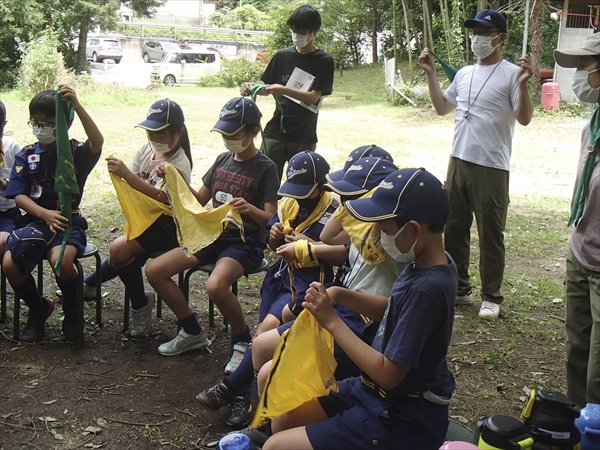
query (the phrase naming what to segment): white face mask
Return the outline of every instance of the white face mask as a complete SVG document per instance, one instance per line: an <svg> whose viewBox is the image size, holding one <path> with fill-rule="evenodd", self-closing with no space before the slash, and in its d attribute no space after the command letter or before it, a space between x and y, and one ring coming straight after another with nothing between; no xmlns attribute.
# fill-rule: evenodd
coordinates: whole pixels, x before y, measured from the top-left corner
<svg viewBox="0 0 600 450"><path fill-rule="evenodd" d="M500 44L493 46L491 42L493 38L497 37L498 35L493 37L489 36L476 35L471 38L471 48L473 53L480 59L484 59L491 55L494 51Z"/></svg>
<svg viewBox="0 0 600 450"><path fill-rule="evenodd" d="M599 98L600 88L593 88L589 83L589 74L600 71L600 69L597 69L590 72L588 72L585 70L576 70L573 80L572 89L575 94L582 102L589 103L597 103Z"/></svg>
<svg viewBox="0 0 600 450"><path fill-rule="evenodd" d="M55 137L53 132L55 128L49 128L33 127L32 131L34 136L37 138L40 143L45 144L50 144L56 141L56 137Z"/></svg>
<svg viewBox="0 0 600 450"><path fill-rule="evenodd" d="M236 140L226 139L223 135L223 143L227 150L231 152L231 153L238 154L244 152L249 146L252 139L245 145L243 143L246 138L240 141Z"/></svg>
<svg viewBox="0 0 600 450"><path fill-rule="evenodd" d="M304 35L296 33L292 31L291 33L293 42L295 47L299 48L303 48L307 46L308 44L308 35Z"/></svg>
<svg viewBox="0 0 600 450"><path fill-rule="evenodd" d="M406 253L401 252L397 247L395 243L397 236L405 229L408 223L401 228L392 236L385 233L381 231L381 243L383 248L388 255L397 262L407 264L412 262L415 260L415 256L414 249L418 240L418 239L414 242L409 251Z"/></svg>
<svg viewBox="0 0 600 450"><path fill-rule="evenodd" d="M153 141L149 141L149 143L152 149L157 153L163 154L172 151L172 150L168 144L158 143Z"/></svg>

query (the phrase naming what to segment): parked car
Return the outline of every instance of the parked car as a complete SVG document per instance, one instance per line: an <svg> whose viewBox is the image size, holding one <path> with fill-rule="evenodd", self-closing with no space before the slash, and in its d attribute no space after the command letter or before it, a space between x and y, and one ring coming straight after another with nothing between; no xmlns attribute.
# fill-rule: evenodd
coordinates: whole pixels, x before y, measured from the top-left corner
<svg viewBox="0 0 600 450"><path fill-rule="evenodd" d="M112 59L116 64L120 63L123 56L123 51L119 40L114 38L90 38L86 44L86 58L90 59L94 62L101 62L107 59Z"/></svg>
<svg viewBox="0 0 600 450"><path fill-rule="evenodd" d="M180 50L180 46L176 43L172 42L158 41L147 41L142 44L141 51L142 56L143 60L147 63L155 61L161 61L165 53L170 52L176 52Z"/></svg>
<svg viewBox="0 0 600 450"><path fill-rule="evenodd" d="M150 77L150 81L159 83L162 82L168 86L172 86L177 83L186 83L197 84L202 76L216 74L221 68L221 60L218 52L206 50L182 50L175 52L167 52L160 63L153 65Z"/></svg>

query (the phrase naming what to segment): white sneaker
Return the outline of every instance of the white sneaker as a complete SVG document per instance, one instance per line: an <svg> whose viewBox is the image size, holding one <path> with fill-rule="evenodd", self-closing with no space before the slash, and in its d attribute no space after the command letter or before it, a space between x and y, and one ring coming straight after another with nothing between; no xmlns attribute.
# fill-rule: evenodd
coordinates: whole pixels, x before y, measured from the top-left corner
<svg viewBox="0 0 600 450"><path fill-rule="evenodd" d="M479 317L486 319L496 319L499 315L500 309L500 305L498 304L487 301L483 301L479 313Z"/></svg>
<svg viewBox="0 0 600 450"><path fill-rule="evenodd" d="M473 296L472 291L470 291L465 295L459 296L457 295L455 299L455 305L468 305L473 303Z"/></svg>
<svg viewBox="0 0 600 450"><path fill-rule="evenodd" d="M136 337L145 336L149 334L152 324L151 319L156 297L153 292L146 292L147 301L147 305L137 310L132 308L132 323L130 333L131 337Z"/></svg>
<svg viewBox="0 0 600 450"><path fill-rule="evenodd" d="M161 355L170 356L178 355L185 352L198 349L202 350L208 347L208 340L204 331L199 336L187 334L182 328L178 334L174 339L159 346L158 351Z"/></svg>
<svg viewBox="0 0 600 450"><path fill-rule="evenodd" d="M239 366L249 345L248 343L244 342L237 342L233 347L233 352L231 357L225 367L224 374L228 375L234 372Z"/></svg>
<svg viewBox="0 0 600 450"><path fill-rule="evenodd" d="M84 283L83 286L83 296L84 300L96 300L96 287L94 286L90 286ZM62 291L58 288L55 293L56 293L57 297L62 298Z"/></svg>

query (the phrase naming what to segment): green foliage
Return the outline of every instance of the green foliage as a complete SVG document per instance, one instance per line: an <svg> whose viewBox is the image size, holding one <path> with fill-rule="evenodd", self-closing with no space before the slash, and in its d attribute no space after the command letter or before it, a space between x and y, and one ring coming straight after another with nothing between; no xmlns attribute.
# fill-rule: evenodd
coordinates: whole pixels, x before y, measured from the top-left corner
<svg viewBox="0 0 600 450"><path fill-rule="evenodd" d="M254 82L259 82L262 74L264 70L264 66L258 62L251 62L243 58L232 60L222 59L222 68L220 72L214 75L205 76L201 78L199 85L205 87L226 87L230 88L238 86L247 81Z"/></svg>
<svg viewBox="0 0 600 450"><path fill-rule="evenodd" d="M28 41L30 37L35 31L40 29L43 21L43 17L35 0L29 0L11 1L8 0L0 2L0 68L0 88L4 88L13 87L16 83L18 76L18 66L22 55L19 46L19 42Z"/></svg>
<svg viewBox="0 0 600 450"><path fill-rule="evenodd" d="M248 30L270 30L272 21L266 13L260 11L253 6L249 5L244 5L233 10L226 15L225 25L229 28Z"/></svg>
<svg viewBox="0 0 600 450"><path fill-rule="evenodd" d="M57 51L58 43L57 35L52 30L47 29L36 39L26 45L24 51L25 55L20 69L19 86L22 91L27 94L34 94L43 90L56 88L60 81L66 74L62 54Z"/></svg>
<svg viewBox="0 0 600 450"><path fill-rule="evenodd" d="M297 0L287 3L281 4L275 8L270 12L270 16L273 22L272 28L273 34L269 36L265 39L266 53L273 56L279 50L290 47L292 44L290 30L286 23L292 12L299 6L303 4L311 4L311 2L305 2ZM318 33L316 40L318 46L320 41L321 33Z"/></svg>

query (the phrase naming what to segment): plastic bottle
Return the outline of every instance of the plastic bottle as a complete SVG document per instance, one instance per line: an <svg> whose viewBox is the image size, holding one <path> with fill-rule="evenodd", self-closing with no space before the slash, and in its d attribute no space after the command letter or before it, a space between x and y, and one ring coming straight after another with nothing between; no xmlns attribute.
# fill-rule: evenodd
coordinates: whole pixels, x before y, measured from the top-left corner
<svg viewBox="0 0 600 450"><path fill-rule="evenodd" d="M581 409L581 416L575 420L575 424L579 429L581 437L581 450L596 450L600 449L600 404L588 403L585 408Z"/></svg>

